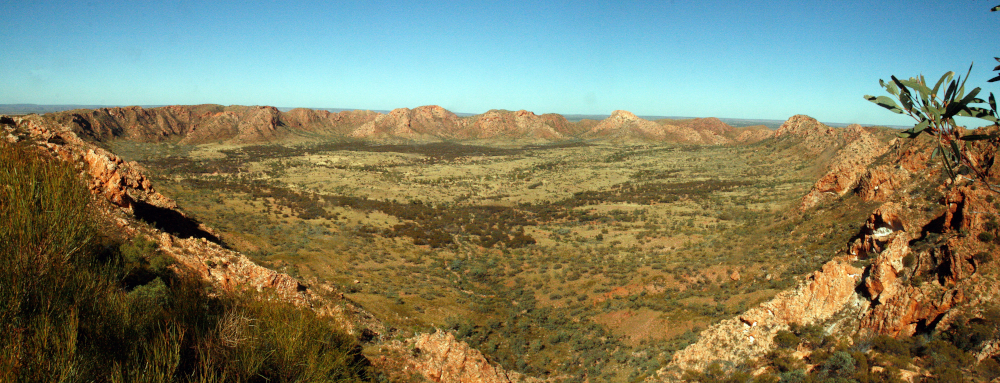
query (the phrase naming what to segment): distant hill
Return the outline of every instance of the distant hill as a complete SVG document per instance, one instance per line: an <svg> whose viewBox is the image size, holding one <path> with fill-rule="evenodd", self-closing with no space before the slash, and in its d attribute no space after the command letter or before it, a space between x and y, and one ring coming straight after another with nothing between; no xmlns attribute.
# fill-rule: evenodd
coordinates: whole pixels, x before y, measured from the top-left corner
<svg viewBox="0 0 1000 383"><path fill-rule="evenodd" d="M71 104L63 105L15 104L0 104L0 114L13 115L38 114L52 113L80 109L93 109L126 107L122 105L75 105ZM727 124L734 127L764 126L772 130L777 130L786 120L756 119L730 118L719 117L718 119ZM563 118L572 123L576 123L587 120L600 121L611 117L606 114L562 114ZM364 109L344 108L311 108L289 107L275 107L279 112L286 112L296 109L307 109L319 111L325 111L333 113L346 112ZM688 116L668 116L638 115L639 118L652 121L665 119L672 120L681 120L697 118ZM830 127L845 127L851 125L847 123L840 123L822 122ZM452 112L459 117L470 117L478 115L474 113ZM391 110L370 110L375 113L390 114ZM165 105L143 105L142 108L157 108ZM909 128L909 126L886 126L893 128ZM874 124L861 124L867 126Z"/></svg>
<svg viewBox="0 0 1000 383"><path fill-rule="evenodd" d="M51 113L77 109L95 109L109 107L116 107L111 105L75 105L71 104L63 105L50 105L28 104L0 104L0 114L13 115L40 114Z"/></svg>
<svg viewBox="0 0 1000 383"><path fill-rule="evenodd" d="M151 107L130 106L126 107L82 108L46 113L43 117L71 127L80 135L98 141L125 139L147 142L176 142L187 144L218 142L237 144L308 141L319 139L332 140L366 140L380 142L422 142L484 140L514 140L524 142L542 142L572 140L608 140L620 142L670 142L690 144L726 144L755 142L773 135L773 130L763 125L735 127L717 118L673 119L644 119L626 111L620 111L600 120L586 118L574 121L558 114L536 114L530 111L491 110L478 115L460 115L435 105L395 109L386 113L360 110L285 108L266 106L227 106L206 104Z"/></svg>

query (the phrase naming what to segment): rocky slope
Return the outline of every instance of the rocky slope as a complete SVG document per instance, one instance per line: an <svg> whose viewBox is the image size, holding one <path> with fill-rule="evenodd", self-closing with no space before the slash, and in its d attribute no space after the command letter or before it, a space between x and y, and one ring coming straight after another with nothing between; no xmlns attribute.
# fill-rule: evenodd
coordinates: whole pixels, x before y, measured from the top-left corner
<svg viewBox="0 0 1000 383"><path fill-rule="evenodd" d="M720 144L753 143L773 136L775 132L763 126L755 126L740 128L733 127L716 118L698 118L686 120L658 120L657 123L663 126L669 136L668 140L679 142L695 144Z"/></svg>
<svg viewBox="0 0 1000 383"><path fill-rule="evenodd" d="M383 343L381 355L373 360L374 364L388 371L396 371L395 378L404 379L418 374L434 382L472 382L495 383L528 382L541 382L541 380L525 376L513 371L508 371L498 366L487 363L484 355L479 351L470 347L466 343L456 340L453 334L439 330L433 333L419 334L411 339Z"/></svg>
<svg viewBox="0 0 1000 383"><path fill-rule="evenodd" d="M675 354L670 365L659 371L661 379L676 380L684 370L699 370L716 360L737 364L760 357L773 348L773 339L776 333L793 325L821 324L828 335L883 334L894 336L907 336L947 329L953 319L960 314L975 317L997 299L1000 288L997 265L988 261L997 248L988 239L997 234L998 194L967 178L961 178L954 184L942 176L940 166L927 162L932 145L925 140L895 140L883 145L858 127L847 128L842 134L818 125L806 117L796 116L783 126L775 136L804 135L802 145L818 154L830 150L819 140L846 140L828 173L815 183L811 193L852 194L863 200L882 203L834 259L804 280L793 290L787 291L733 319L724 321L703 331L696 343ZM1000 167L993 166L999 144L995 141L973 144L971 151L981 164L986 164L991 178L1000 177ZM816 199L808 195L803 200L803 209L814 209ZM979 359L996 355L997 349L987 347Z"/></svg>
<svg viewBox="0 0 1000 383"><path fill-rule="evenodd" d="M621 110L616 110L606 119L600 122L583 136L587 138L600 138L616 140L652 140L657 141L664 140L667 136L667 129L660 125L654 122L639 118L630 112Z"/></svg>
<svg viewBox="0 0 1000 383"><path fill-rule="evenodd" d="M206 282L221 292L236 292L246 289L271 292L275 298L309 308L337 323L346 331L368 342L386 342L392 331L362 308L345 299L341 293L329 285L316 283L310 286L290 276L258 265L243 255L220 245L212 231L179 211L175 202L159 193L144 175L139 165L129 162L80 138L72 127L56 124L53 120L33 115L24 117L0 116L0 126L5 140L35 147L50 154L52 158L76 164L97 198L101 214L114 229L129 237L146 236L158 242L160 251L176 260L176 272ZM419 334L403 341L427 352L420 355L397 353L394 358L383 358L374 362L382 366L406 366L427 379L437 382L517 382L528 380L519 374L507 372L489 362L482 354L450 335L451 334ZM98 134L110 132L102 128L89 131Z"/></svg>
<svg viewBox="0 0 1000 383"><path fill-rule="evenodd" d="M255 106L196 105L149 108L123 107L68 111L44 115L57 123L69 126L82 137L97 141L124 139L148 142L178 142L182 144L198 144L214 142L233 144L247 144L322 139L355 139L399 142L492 139L543 141L574 139L604 139L620 141L663 141L694 144L726 144L755 142L770 137L774 132L764 127L734 128L715 118L649 121L626 111L616 111L607 119L600 121L587 120L572 122L557 114L538 115L529 111L491 110L480 115L461 117L439 106L422 106L414 109L400 108L385 114L368 111L344 111L337 113L299 108L283 113L273 107Z"/></svg>

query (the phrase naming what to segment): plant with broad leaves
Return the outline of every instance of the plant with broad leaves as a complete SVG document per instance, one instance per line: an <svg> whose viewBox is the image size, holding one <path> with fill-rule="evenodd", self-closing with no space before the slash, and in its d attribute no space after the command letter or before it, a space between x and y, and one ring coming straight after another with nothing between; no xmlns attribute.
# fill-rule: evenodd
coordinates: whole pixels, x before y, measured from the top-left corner
<svg viewBox="0 0 1000 383"><path fill-rule="evenodd" d="M885 96L874 97L867 94L864 98L897 114L906 114L918 122L911 128L898 134L902 137L914 138L925 132L934 136L937 146L932 154L931 158L940 155L944 166L954 184L960 173L971 172L991 190L1000 194L1000 186L992 185L987 180L988 165L981 164L967 152L969 142L987 140L1000 140L1000 133L962 135L962 131L958 129L954 119L957 116L977 118L992 122L995 126L1000 125L995 96L991 92L987 101L976 97L982 91L978 86L965 94L965 83L972 68L971 64L965 79L954 77L955 73L950 71L942 76L932 88L928 88L927 83L922 75L908 80L900 80L893 76L891 82L880 81L880 85L899 100L898 105L893 98ZM943 96L938 96L942 86L947 82ZM1000 5L990 8L992 12L1000 11ZM987 81L992 82L1000 81L1000 75ZM988 103L989 109L975 105ZM1000 64L992 70L1000 72ZM994 58L1000 63L1000 57Z"/></svg>
<svg viewBox="0 0 1000 383"><path fill-rule="evenodd" d="M932 135L935 139L937 146L932 154L932 159L937 156L941 157L944 167L954 184L959 174L974 173L976 178L983 181L990 189L1000 193L996 186L989 184L986 180L987 168L968 153L968 142L1000 139L1000 133L963 135L961 129L956 129L955 116L976 118L998 124L998 115L996 98L991 92L987 100L977 98L981 90L978 86L967 93L965 85L972 68L971 64L965 79L960 76L956 79L954 71L946 73L930 88L923 75L903 81L891 75L891 83L880 80L880 84L890 94L895 97L865 95L866 99L895 113L908 115L918 122L913 127L898 134L902 137L914 138L924 133ZM1000 80L999 76L988 81L990 82ZM1000 65L993 69L1000 72ZM988 108L976 105L988 104Z"/></svg>

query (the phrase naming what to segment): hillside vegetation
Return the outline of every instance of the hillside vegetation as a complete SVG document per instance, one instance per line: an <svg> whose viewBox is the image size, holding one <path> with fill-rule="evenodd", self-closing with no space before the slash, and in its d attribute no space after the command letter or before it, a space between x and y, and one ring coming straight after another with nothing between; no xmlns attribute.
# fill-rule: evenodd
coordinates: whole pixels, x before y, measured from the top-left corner
<svg viewBox="0 0 1000 383"><path fill-rule="evenodd" d="M83 183L75 166L46 157L26 145L0 143L0 229L0 333L0 381L220 382L225 381L367 381L376 378L362 356L357 341L310 311L273 301L264 293L221 294L206 289L199 280L186 279L171 258L158 254L155 243L143 237L127 238L113 232L101 213L101 202L94 199Z"/></svg>

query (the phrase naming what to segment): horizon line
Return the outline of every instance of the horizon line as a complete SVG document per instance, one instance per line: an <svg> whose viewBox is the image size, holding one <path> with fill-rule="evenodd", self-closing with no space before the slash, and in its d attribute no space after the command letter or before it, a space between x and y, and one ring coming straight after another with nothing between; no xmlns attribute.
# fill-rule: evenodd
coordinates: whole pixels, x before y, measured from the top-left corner
<svg viewBox="0 0 1000 383"><path fill-rule="evenodd" d="M228 105L207 103L203 104L160 104L142 105L134 104L130 105L102 104L50 104L19 103L15 104L0 104L0 114L37 114L54 113L78 109L93 109L136 106L143 108L156 108L170 106L212 105L235 106L271 106L282 112L286 112L293 109L304 109L332 111L370 111L384 114L388 114L392 110L355 108L317 107L295 107L264 105L242 105L234 104ZM789 119L750 118L709 116L705 117L655 115L637 115L637 117L652 121L663 119L680 119L717 118L721 120L775 123L783 123ZM564 117L598 117L607 118L612 114L602 113L563 113L549 112L544 114L558 114ZM866 124L857 124L862 126L877 127L877 126L898 129L907 129L913 127L901 125ZM836 127L845 127L856 123L825 122L819 121L827 126ZM486 113L457 112L448 110L461 117L468 117ZM437 105L433 104L423 105L424 106ZM489 109L493 110L506 110L504 109Z"/></svg>

